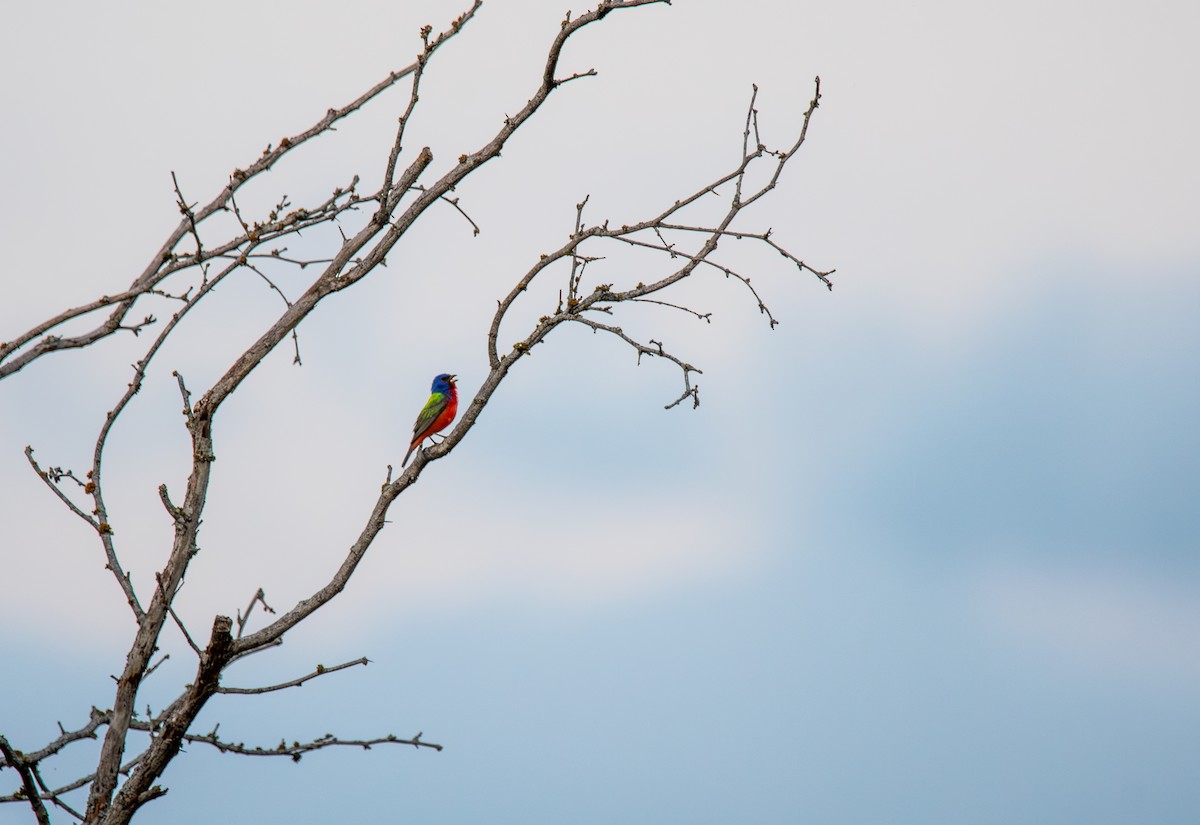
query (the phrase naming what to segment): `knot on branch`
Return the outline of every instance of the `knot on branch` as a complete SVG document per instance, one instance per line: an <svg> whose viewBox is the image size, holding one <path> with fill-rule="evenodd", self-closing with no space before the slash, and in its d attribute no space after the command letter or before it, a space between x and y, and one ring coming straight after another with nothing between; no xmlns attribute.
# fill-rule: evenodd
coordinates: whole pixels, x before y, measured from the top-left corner
<svg viewBox="0 0 1200 825"><path fill-rule="evenodd" d="M210 641L204 653L198 676L197 685L203 690L215 691L221 671L231 656L233 641L232 633L233 621L231 617L219 615L214 620Z"/></svg>

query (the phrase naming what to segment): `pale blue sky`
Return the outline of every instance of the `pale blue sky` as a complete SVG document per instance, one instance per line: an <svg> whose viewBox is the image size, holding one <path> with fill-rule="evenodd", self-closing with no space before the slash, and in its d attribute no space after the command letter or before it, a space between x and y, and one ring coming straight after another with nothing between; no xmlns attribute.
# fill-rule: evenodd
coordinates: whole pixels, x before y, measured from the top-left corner
<svg viewBox="0 0 1200 825"><path fill-rule="evenodd" d="M832 294L767 256L732 248L783 323L771 332L736 286L714 277L688 294L713 325L636 311L627 328L662 336L704 372L700 410L661 410L678 392L672 371L580 331L568 331L519 367L461 446L403 497L350 589L284 647L230 672L227 684L277 681L365 654L374 662L283 695L214 701L202 723L246 743L422 731L446 751L317 752L298 763L235 759L192 747L163 778L172 792L143 811L142 823L343 819L479 823L1192 823L1200 813L1200 251L1200 116L1194 106L1200 11L1191 3L746 3L678 2L612 17L580 39L565 65L601 75L569 86L461 194L483 234L446 209L395 251L387 271L333 301L301 328L302 370L282 351L257 371L220 420L214 494L180 612L198 627L243 605L258 585L282 608L324 581L358 527L436 372L458 372L468 393L483 376L484 321L507 285L571 228L574 203L590 193L593 218L636 219L735 162L750 83L758 83L765 137L785 143L820 73L825 96L804 151L748 227L767 227L815 266L839 268ZM0 103L13 119L0 138L0 239L9 255L0 338L61 308L127 285L176 220L169 170L192 198L209 197L230 170L408 61L421 23L442 24L460 6L432 0L382 11L370 2L251 7L217 1L197 10L132 3L23 5L0 34ZM31 749L110 702L130 623L95 543L30 474L20 450L31 442L45 463L80 466L137 353L132 338L44 361L0 385L0 473L6 670L20 677L0 680L0 731ZM171 369L202 388L277 310L277 297L251 282L229 286L161 360L111 444L109 495L128 567L148 578L170 532L154 489L182 483L188 456ZM448 164L526 100L564 5L492 1L432 65L415 137ZM304 200L377 167L402 95L392 95L310 154L317 173L282 167L261 192ZM145 689L156 707L191 675L181 649ZM92 755L88 745L47 779L66 779ZM4 806L0 823L27 821L28 809Z"/></svg>

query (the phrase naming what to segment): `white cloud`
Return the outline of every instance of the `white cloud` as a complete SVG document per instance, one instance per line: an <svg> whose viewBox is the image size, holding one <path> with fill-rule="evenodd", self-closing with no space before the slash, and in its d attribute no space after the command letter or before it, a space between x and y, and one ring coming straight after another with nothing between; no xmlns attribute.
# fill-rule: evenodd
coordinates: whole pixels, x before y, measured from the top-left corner
<svg viewBox="0 0 1200 825"><path fill-rule="evenodd" d="M1186 592L1166 578L1152 578L1143 571L1091 570L1075 568L1054 571L1011 565L989 568L980 581L979 604L989 624L1020 644L1117 674L1165 680L1200 682L1200 606L1193 592Z"/></svg>
<svg viewBox="0 0 1200 825"><path fill-rule="evenodd" d="M558 610L604 605L688 586L726 573L756 558L754 537L736 528L728 510L671 493L649 499L628 488L579 504L573 498L543 490L501 506L472 504L470 513L458 513L447 498L420 513L419 539L398 541L386 534L372 566L380 572L366 578L367 596L408 608L425 610L438 605L500 601L531 602ZM439 538L437 525L454 525L454 529ZM471 502L488 501L485 496L472 497ZM534 509L528 503L542 499Z"/></svg>

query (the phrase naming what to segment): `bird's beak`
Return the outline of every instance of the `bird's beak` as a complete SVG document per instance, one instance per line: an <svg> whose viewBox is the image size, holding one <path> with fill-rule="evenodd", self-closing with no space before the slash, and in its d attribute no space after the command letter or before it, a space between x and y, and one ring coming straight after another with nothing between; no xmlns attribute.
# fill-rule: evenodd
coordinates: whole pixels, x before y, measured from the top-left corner
<svg viewBox="0 0 1200 825"><path fill-rule="evenodd" d="M457 376L453 374L451 375L450 375L448 381L452 382L456 381Z"/></svg>

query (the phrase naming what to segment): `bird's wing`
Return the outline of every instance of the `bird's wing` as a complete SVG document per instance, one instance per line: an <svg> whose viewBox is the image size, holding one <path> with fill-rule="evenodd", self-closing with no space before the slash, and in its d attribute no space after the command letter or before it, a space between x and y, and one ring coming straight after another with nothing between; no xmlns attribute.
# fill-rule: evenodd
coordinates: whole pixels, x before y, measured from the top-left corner
<svg viewBox="0 0 1200 825"><path fill-rule="evenodd" d="M418 416L413 426L414 441L421 439L425 432L445 409L449 402L449 397L441 393L433 393Z"/></svg>

